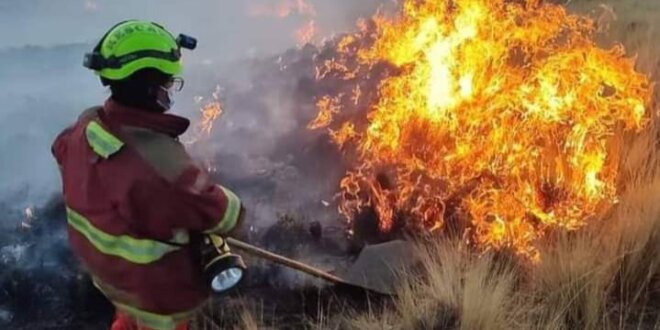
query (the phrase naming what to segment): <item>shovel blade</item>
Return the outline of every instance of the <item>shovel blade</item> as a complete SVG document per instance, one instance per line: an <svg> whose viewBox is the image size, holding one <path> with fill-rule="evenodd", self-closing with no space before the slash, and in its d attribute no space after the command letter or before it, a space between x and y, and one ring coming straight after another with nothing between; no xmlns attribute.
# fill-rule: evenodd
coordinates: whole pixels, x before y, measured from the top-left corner
<svg viewBox="0 0 660 330"><path fill-rule="evenodd" d="M356 261L341 277L348 285L365 289L378 293L386 295L394 295L401 280L401 276L414 270L420 262L416 255L413 243L400 240L385 243L367 246L363 250Z"/></svg>

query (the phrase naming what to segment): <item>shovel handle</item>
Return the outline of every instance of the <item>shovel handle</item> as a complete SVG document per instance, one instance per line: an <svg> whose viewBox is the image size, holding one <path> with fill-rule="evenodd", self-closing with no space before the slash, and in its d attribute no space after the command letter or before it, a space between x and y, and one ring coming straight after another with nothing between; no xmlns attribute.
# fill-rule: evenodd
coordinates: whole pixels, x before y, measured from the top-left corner
<svg viewBox="0 0 660 330"><path fill-rule="evenodd" d="M233 238L227 238L226 242L232 247L247 253L253 256L267 260L295 270L299 271L335 284L346 284L346 281L332 274L311 266L265 250Z"/></svg>

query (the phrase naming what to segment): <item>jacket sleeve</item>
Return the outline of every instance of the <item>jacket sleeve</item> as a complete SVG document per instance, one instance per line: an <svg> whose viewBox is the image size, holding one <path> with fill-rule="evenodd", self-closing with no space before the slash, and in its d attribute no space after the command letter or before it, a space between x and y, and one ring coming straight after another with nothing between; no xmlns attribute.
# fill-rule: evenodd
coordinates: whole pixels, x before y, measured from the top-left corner
<svg viewBox="0 0 660 330"><path fill-rule="evenodd" d="M67 148L66 141L68 137L75 128L77 123L84 119L92 116L100 107L97 106L87 109L79 116L78 121L67 128L60 133L55 139L51 147L51 151L59 166L61 168L66 155Z"/></svg>
<svg viewBox="0 0 660 330"><path fill-rule="evenodd" d="M66 138L71 130L74 128L70 127L60 133L56 138L53 143L51 147L51 151L58 165L61 169L63 161L66 156L66 152L67 148L66 143Z"/></svg>
<svg viewBox="0 0 660 330"><path fill-rule="evenodd" d="M232 232L237 226L242 214L242 205L238 197L229 189L213 183L205 171L195 166L189 166L175 182L163 180L162 181L147 179L135 182L129 191L128 202L120 211L124 218L133 221L133 229L144 236L168 240L175 231L184 230L195 233L226 235Z"/></svg>
<svg viewBox="0 0 660 330"><path fill-rule="evenodd" d="M241 200L231 190L214 183L206 171L195 162L180 143L170 137L142 130L125 131L130 140L130 144L158 175L145 177L132 181L127 196L116 196L127 203L120 203L120 213L127 221L132 222L133 230L146 236L163 239L170 237L173 231L185 230L194 233L209 233L226 235L236 228L242 212Z"/></svg>
<svg viewBox="0 0 660 330"><path fill-rule="evenodd" d="M174 184L174 188L183 201L184 199L187 205L195 209L199 212L200 216L189 220L187 226L191 229L208 234L215 234L224 235L229 233L236 228L242 215L243 211L242 203L237 195L229 189L218 184L212 182L207 172L196 166L189 166Z"/></svg>

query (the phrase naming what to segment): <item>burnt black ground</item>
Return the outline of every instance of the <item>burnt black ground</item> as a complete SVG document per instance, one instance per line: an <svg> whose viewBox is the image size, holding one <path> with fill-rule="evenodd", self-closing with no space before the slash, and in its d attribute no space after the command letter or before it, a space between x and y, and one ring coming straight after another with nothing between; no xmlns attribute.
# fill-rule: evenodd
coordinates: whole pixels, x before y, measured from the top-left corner
<svg viewBox="0 0 660 330"><path fill-rule="evenodd" d="M19 213L12 217L16 226L4 229L0 238L0 251L4 252L0 257L0 310L4 311L5 317L0 320L0 329L51 329L56 330L79 329L105 329L111 320L113 308L93 286L68 248L65 230L65 211L60 199L56 198L43 207L34 212L39 215L32 222L32 229L19 229L21 218ZM10 251L21 251L12 255Z"/></svg>

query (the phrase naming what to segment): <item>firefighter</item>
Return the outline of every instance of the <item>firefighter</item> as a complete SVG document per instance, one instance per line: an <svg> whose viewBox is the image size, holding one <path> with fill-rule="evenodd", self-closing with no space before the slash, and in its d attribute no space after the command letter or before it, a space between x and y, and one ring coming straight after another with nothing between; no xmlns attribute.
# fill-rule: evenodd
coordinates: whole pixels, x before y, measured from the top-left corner
<svg viewBox="0 0 660 330"><path fill-rule="evenodd" d="M130 20L116 25L106 34L91 53L86 55L85 66L97 72L104 86L109 86L111 95L104 105L85 110L75 123L56 138L52 150L60 169L67 212L69 240L71 247L93 279L95 286L113 303L117 310L112 329L153 329L157 330L186 329L191 316L208 300L210 290L203 272L200 251L205 235L228 235L237 227L243 211L239 198L229 189L211 182L207 173L193 162L178 139L190 125L187 119L166 113L173 105L172 92L181 89L183 81L177 76L182 72L181 55L182 48L195 49L196 39L182 35L176 38L160 25L146 21Z"/></svg>

